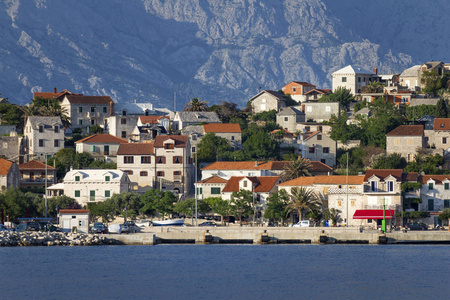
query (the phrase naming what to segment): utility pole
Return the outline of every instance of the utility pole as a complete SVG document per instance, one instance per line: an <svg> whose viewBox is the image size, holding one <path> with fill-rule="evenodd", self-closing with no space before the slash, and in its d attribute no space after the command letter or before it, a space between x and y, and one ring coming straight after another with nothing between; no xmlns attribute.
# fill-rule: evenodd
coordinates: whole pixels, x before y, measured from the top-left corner
<svg viewBox="0 0 450 300"><path fill-rule="evenodd" d="M47 151L45 154L45 218L47 218L48 203L47 194L47 171L48 173L47 168Z"/></svg>
<svg viewBox="0 0 450 300"><path fill-rule="evenodd" d="M195 190L195 212L196 226L198 226L198 189L196 185ZM195 183L197 183L197 171L198 165L197 154L197 150L196 148L195 157Z"/></svg>
<svg viewBox="0 0 450 300"><path fill-rule="evenodd" d="M346 173L346 192L346 214L347 216L346 225L348 228L349 220L349 214L348 212L349 208L348 197L349 187L348 170L348 162L349 154L347 151L347 156Z"/></svg>

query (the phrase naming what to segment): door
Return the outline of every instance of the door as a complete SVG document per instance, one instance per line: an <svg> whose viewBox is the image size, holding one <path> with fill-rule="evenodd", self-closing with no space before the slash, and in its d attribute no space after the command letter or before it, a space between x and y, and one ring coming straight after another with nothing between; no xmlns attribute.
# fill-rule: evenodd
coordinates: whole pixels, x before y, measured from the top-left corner
<svg viewBox="0 0 450 300"><path fill-rule="evenodd" d="M109 145L105 145L104 148L104 155L109 155Z"/></svg>
<svg viewBox="0 0 450 300"><path fill-rule="evenodd" d="M434 199L428 199L428 211L434 211Z"/></svg>
<svg viewBox="0 0 450 300"><path fill-rule="evenodd" d="M92 201L95 201L95 190L91 190L90 193L90 199L88 200Z"/></svg>
<svg viewBox="0 0 450 300"><path fill-rule="evenodd" d="M70 220L63 220L62 224L62 228L63 232L70 232Z"/></svg>

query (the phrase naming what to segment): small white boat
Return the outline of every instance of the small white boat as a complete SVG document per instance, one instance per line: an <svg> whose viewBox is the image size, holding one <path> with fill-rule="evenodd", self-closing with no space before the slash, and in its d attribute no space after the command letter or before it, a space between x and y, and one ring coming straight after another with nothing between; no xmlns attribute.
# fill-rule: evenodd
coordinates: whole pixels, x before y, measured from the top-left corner
<svg viewBox="0 0 450 300"><path fill-rule="evenodd" d="M182 226L184 223L184 219L177 219L173 220L169 220L157 221L152 221L153 226Z"/></svg>
<svg viewBox="0 0 450 300"><path fill-rule="evenodd" d="M136 222L136 226L141 227L149 227L151 223L149 220L139 220Z"/></svg>

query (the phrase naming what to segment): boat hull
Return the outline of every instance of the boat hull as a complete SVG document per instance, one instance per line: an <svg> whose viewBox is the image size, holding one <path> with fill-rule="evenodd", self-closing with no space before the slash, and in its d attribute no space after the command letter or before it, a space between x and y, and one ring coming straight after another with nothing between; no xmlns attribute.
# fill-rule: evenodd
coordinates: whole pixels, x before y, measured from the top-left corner
<svg viewBox="0 0 450 300"><path fill-rule="evenodd" d="M152 222L153 226L182 226L184 223L184 219L178 219L176 220L170 220L158 221L154 221Z"/></svg>

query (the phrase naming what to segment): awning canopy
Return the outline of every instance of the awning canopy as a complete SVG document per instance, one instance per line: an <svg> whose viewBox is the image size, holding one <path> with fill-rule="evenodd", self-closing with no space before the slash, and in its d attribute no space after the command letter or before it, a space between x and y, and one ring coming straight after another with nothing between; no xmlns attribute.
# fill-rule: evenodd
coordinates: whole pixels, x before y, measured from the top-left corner
<svg viewBox="0 0 450 300"><path fill-rule="evenodd" d="M381 210L356 210L353 219L383 219L383 210L379 209ZM392 219L394 216L395 211L393 210L385 210L385 218L388 219Z"/></svg>

